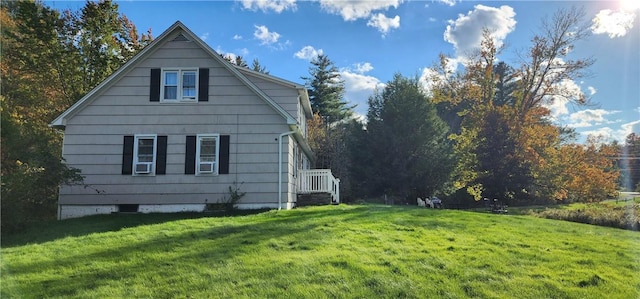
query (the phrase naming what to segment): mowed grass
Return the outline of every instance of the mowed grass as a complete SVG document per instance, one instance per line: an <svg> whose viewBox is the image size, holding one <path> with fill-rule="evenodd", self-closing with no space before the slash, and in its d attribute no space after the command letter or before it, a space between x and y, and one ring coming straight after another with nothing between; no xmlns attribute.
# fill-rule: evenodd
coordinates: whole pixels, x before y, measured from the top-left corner
<svg viewBox="0 0 640 299"><path fill-rule="evenodd" d="M632 231L518 215L497 215L485 213L376 205L338 205L228 217L201 217L193 214L161 215L120 215L91 217L52 223L16 236L3 236L1 290L1 298L640 298L640 233Z"/></svg>

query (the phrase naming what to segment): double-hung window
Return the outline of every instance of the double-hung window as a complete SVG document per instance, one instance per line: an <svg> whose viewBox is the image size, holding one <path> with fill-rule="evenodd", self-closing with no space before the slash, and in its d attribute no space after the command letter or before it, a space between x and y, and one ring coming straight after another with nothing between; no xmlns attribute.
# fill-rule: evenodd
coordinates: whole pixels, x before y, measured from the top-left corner
<svg viewBox="0 0 640 299"><path fill-rule="evenodd" d="M175 101L197 101L198 97L197 93L198 89L198 69L166 69L162 71L162 76L161 99L168 102Z"/></svg>
<svg viewBox="0 0 640 299"><path fill-rule="evenodd" d="M219 141L219 134L197 134L196 151L196 174L218 174Z"/></svg>
<svg viewBox="0 0 640 299"><path fill-rule="evenodd" d="M133 165L133 170L134 174L139 175L145 175L154 174L155 172L154 166L156 161L157 149L157 135L136 135L134 140Z"/></svg>

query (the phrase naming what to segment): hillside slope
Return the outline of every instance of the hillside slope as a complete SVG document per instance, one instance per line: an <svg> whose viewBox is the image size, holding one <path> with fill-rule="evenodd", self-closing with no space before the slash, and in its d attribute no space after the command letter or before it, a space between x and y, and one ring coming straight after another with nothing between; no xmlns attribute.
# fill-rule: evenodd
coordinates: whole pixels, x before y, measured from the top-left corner
<svg viewBox="0 0 640 299"><path fill-rule="evenodd" d="M640 233L526 216L496 215L471 212L371 205L317 207L230 217L201 217L197 215L120 215L91 217L51 223L18 236L3 236L1 298L105 298L365 298L640 298Z"/></svg>

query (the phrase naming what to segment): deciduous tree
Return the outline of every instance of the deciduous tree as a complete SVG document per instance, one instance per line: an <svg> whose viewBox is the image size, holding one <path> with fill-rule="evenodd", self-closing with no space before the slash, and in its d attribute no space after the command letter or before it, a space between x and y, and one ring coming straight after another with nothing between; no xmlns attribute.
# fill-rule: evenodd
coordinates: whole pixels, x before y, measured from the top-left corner
<svg viewBox="0 0 640 299"><path fill-rule="evenodd" d="M582 22L583 10L575 9L559 10L551 20L544 19L541 33L533 37L531 46L522 58L518 69L496 59L501 50L496 47L490 31L484 29L482 42L477 53L468 60L462 73L457 73L447 68L448 60L442 55L440 64L433 69L432 92L442 115L446 115L449 123L459 124L460 129L453 131L452 139L456 141L455 148L459 160L456 168L454 186L458 188L465 188L477 199L484 197L496 197L501 199L532 200L566 199L592 201L611 191L610 184L603 181L585 178L583 173L596 174L605 181L617 177L617 171L608 164L603 156L608 152L604 146L596 149L591 145L584 147L566 142L571 132L552 123L547 105L560 98L578 104L586 104L587 100L583 93L576 93L565 87L572 80L578 79L588 74L588 67L593 63L592 59L572 59L568 56L576 42L588 36L588 26ZM582 159L603 167L601 172L573 160L578 165L583 165L582 172L574 172L566 162L568 158L567 153L572 153L574 159Z"/></svg>
<svg viewBox="0 0 640 299"><path fill-rule="evenodd" d="M80 13L67 11L62 14L40 2L26 1L4 2L0 9L1 17L0 36L3 47L1 68L2 76L1 116L2 124L2 231L19 228L23 222L55 216L55 206L58 186L62 183L76 183L82 180L77 171L68 167L60 160L62 135L48 127L48 123L116 69L149 41L151 36L138 36L133 24L117 13L117 5L110 1L88 2Z"/></svg>

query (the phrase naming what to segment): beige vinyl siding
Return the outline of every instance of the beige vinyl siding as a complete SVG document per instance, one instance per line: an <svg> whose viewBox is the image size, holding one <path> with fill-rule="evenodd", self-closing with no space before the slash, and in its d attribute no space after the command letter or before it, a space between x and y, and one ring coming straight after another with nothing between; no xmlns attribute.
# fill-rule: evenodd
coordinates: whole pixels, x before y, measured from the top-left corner
<svg viewBox="0 0 640 299"><path fill-rule="evenodd" d="M273 100L295 119L297 119L299 109L299 105L298 92L295 88L291 87L289 88L285 87L281 84L274 83L251 75L247 75L247 78L259 88Z"/></svg>
<svg viewBox="0 0 640 299"><path fill-rule="evenodd" d="M87 186L61 186L59 203L63 205L102 204L186 204L215 202L228 195L228 187L236 182L246 194L240 203L258 205L272 205L277 202L278 178L278 134L289 131L286 120L194 42L166 42L117 81L67 121L65 132L63 155L69 165L81 169ZM162 103L149 101L150 69L163 67L209 68L209 93L208 102L186 103ZM230 136L230 157L229 174L196 176L184 174L186 135L213 133ZM154 134L167 136L167 155L166 174L151 176L121 175L123 143L124 135ZM294 88L263 82L267 93L283 104L283 108L293 115L298 115L296 103L298 99ZM284 137L285 161L290 175L283 175L284 184L285 200L295 201L295 184L292 180L293 153L293 138Z"/></svg>
<svg viewBox="0 0 640 299"><path fill-rule="evenodd" d="M306 115L302 106L300 102L301 101L298 101L297 106L298 111L297 120L299 124L302 135L306 138L308 137L307 128L307 120Z"/></svg>

